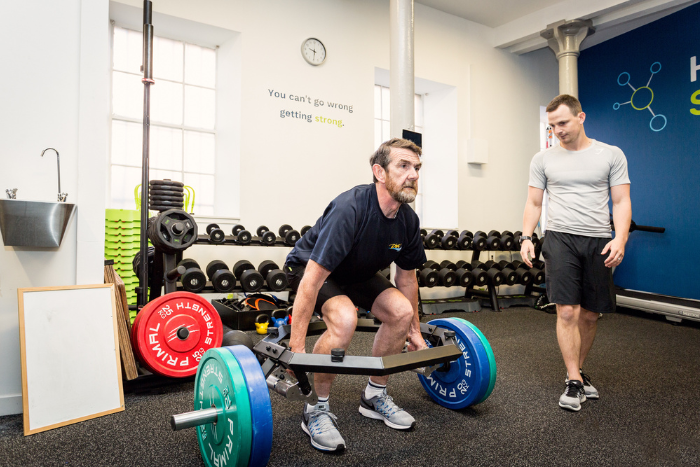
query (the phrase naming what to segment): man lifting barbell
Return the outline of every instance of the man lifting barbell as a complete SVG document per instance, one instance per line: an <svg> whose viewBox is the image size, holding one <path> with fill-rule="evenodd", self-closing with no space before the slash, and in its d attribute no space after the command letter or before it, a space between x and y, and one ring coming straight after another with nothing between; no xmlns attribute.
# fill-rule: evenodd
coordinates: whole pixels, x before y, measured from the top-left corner
<svg viewBox="0 0 700 467"><path fill-rule="evenodd" d="M315 224L296 244L287 257L285 268L290 285L297 294L294 304L290 347L293 352L305 352L306 331L314 311L322 315L328 329L318 340L312 352L329 355L334 348L347 349L355 331L357 320L356 305L369 310L382 324L375 339L371 355L376 357L401 353L407 338L410 351L427 348L421 334L418 313L418 286L415 269L426 261L417 214L406 204L415 200L419 175L421 148L409 141L396 138L383 143L369 159L375 183L357 186L334 199ZM329 396L334 374L314 374L314 382L319 401L315 406L305 405L302 420L302 429L309 435L312 446L323 451L343 450L346 444L338 430L335 417L329 410ZM392 429L411 430L415 424L413 417L396 405L386 391L388 376L372 376L360 398L360 413L367 417L381 420ZM392 263L396 263L395 287L378 272Z"/></svg>

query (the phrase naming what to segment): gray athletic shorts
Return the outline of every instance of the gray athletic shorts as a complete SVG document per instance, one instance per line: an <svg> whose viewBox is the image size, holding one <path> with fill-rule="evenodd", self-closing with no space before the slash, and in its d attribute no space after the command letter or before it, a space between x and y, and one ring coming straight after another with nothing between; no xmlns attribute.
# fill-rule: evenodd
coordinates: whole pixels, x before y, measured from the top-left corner
<svg viewBox="0 0 700 467"><path fill-rule="evenodd" d="M375 300L383 291L394 286L388 279L379 273L377 273L366 281L355 284L345 285L338 284L333 278L329 276L324 283L319 291L314 311L320 315L322 314L322 308L326 301L333 297L341 295L348 296L355 306L370 311ZM289 285L296 294L297 291L305 270L305 266L301 266L291 267L286 264L284 268L288 281Z"/></svg>
<svg viewBox="0 0 700 467"><path fill-rule="evenodd" d="M547 231L542 249L542 253L546 267L546 288L549 302L564 305L578 305L590 311L604 313L615 311L616 303L612 273L612 268L605 267L604 263L610 253L602 255L601 251L611 239L576 235L552 231Z"/></svg>

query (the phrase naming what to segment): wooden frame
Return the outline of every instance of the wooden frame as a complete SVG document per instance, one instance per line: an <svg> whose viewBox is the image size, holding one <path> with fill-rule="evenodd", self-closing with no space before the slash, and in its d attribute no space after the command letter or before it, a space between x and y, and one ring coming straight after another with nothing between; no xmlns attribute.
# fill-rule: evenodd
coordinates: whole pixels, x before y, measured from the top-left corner
<svg viewBox="0 0 700 467"><path fill-rule="evenodd" d="M24 432L25 436L117 412L124 410L124 400L118 334L117 313L114 295L114 284L97 284L95 285L24 288L18 289L18 305L21 359L22 371L22 385ZM116 376L115 380L118 385L118 406L109 407L96 413L92 413L33 428L30 427L30 391L28 380L35 377L28 368L28 352L34 352L34 348L27 349L27 317L25 307L25 294L46 292L77 291L88 289L101 289L109 289L109 294L111 305L112 334L114 345L114 357ZM104 327L101 331L106 337L108 330L106 312L103 318ZM105 350L104 354L105 362L111 362L110 352ZM48 320L52 326L56 324L49 316ZM78 332L76 336L71 336L72 340L80 337ZM67 318L54 314L53 318ZM68 309L66 313L79 313ZM88 310L88 308L77 308L78 302L75 309ZM93 405L100 405L103 401L98 401ZM116 394L112 393L111 397L116 400ZM114 392L113 387L105 390ZM82 381L76 381L75 385L79 385ZM96 355L88 352L84 355ZM33 315L29 320L36 319ZM31 302L36 301L33 296ZM95 319L96 314L90 316ZM35 328L33 332L40 332ZM91 303L83 305L95 305ZM105 371L110 371L107 367ZM112 403L107 401L107 405Z"/></svg>

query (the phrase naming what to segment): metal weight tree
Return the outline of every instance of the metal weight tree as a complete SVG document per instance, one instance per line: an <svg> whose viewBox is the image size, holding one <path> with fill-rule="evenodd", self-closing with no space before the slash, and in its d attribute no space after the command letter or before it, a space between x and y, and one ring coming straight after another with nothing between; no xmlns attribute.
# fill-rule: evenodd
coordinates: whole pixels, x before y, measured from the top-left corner
<svg viewBox="0 0 700 467"><path fill-rule="evenodd" d="M142 161L141 204L140 251L141 258L139 276L139 285L137 297L137 307L141 309L148 301L148 259L147 255L148 247L147 225L148 221L149 159L150 131L150 86L155 83L153 79L152 69L153 61L153 42L152 5L151 0L144 0L143 13L143 59L142 66L144 90L143 126Z"/></svg>

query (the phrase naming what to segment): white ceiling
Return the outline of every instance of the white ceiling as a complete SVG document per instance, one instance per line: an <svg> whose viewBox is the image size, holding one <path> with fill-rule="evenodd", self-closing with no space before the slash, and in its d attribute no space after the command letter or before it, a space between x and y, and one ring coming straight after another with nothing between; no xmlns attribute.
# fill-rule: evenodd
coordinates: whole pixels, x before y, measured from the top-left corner
<svg viewBox="0 0 700 467"><path fill-rule="evenodd" d="M561 2L561 0L484 0L478 1L456 0L416 0L416 2L447 13L478 23L494 28L502 25L541 9Z"/></svg>
<svg viewBox="0 0 700 467"><path fill-rule="evenodd" d="M539 34L549 26L562 20L591 19L595 32L580 45L582 50L661 18L700 1L700 0L416 0L414 2L493 28L493 47L506 49L515 54L524 54L547 46L547 41Z"/></svg>

